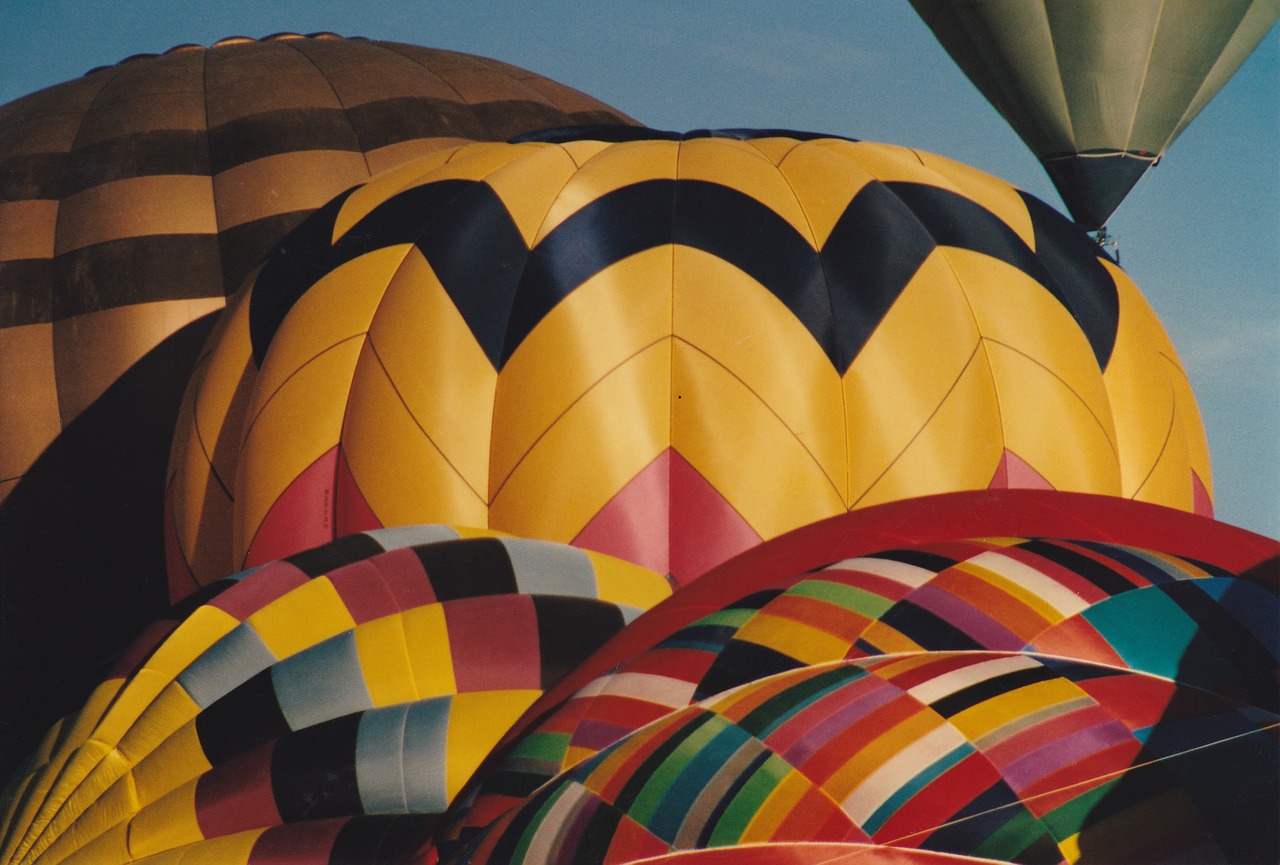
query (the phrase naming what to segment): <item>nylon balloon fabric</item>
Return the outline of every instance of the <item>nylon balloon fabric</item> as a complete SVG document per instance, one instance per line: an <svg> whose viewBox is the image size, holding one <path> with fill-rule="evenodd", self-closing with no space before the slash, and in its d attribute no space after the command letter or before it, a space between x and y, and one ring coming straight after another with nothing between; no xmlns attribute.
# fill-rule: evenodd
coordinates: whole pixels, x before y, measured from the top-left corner
<svg viewBox="0 0 1280 865"><path fill-rule="evenodd" d="M394 839L415 838L439 816L508 727L532 701L645 609L671 593L665 578L628 563L562 545L427 525L361 533L221 581L206 590L204 600L144 635L76 713L57 725L8 791L0 861L16 863L275 862L284 851L309 851L307 862L358 863Z"/></svg>
<svg viewBox="0 0 1280 865"><path fill-rule="evenodd" d="M0 106L0 577L9 613L3 635L3 690L33 695L26 711L4 710L0 731L0 771L7 771L43 728L88 684L79 667L84 656L103 657L122 648L136 630L169 606L161 546L165 468L183 390L218 310L271 248L307 214L340 192L403 160L466 140L498 140L540 128L575 123L626 123L626 117L578 91L508 64L460 53L328 34L279 34L262 39L231 38L206 47L185 44L161 55L138 56ZM115 618L96 615L107 605L119 611Z"/></svg>
<svg viewBox="0 0 1280 865"><path fill-rule="evenodd" d="M1267 817L1276 768L1276 715L1155 676L1032 653L919 652L809 666L763 679L666 715L556 778L444 861L458 863L591 863L640 861L676 849L803 841L874 843L1013 862L1056 863L1103 857L1100 861L1248 861L1269 843L1254 820Z"/></svg>
<svg viewBox="0 0 1280 865"><path fill-rule="evenodd" d="M1210 511L1208 452L1193 395L1166 335L1135 285L1089 239L1046 205L986 174L928 153L873 143L735 131L607 142L588 138L460 147L400 167L329 204L290 236L225 315L192 381L171 459L169 572L174 598L228 572L343 532L404 522L453 521L595 548L670 575L681 586L735 553L801 525L879 503L950 491L1014 487L1084 491Z"/></svg>
<svg viewBox="0 0 1280 865"><path fill-rule="evenodd" d="M911 0L913 6L952 58L1041 161L1074 218L1090 231L1103 225L1142 176L1220 90L1280 17L1280 4L1272 0L1229 0L1207 5L1196 0L1135 0L1131 2L1063 4L1046 0L978 0L961 4L932 0Z"/></svg>
<svg viewBox="0 0 1280 865"><path fill-rule="evenodd" d="M1261 574L1238 575L1225 568L1147 549L1093 541L1004 538L937 542L871 553L814 570L792 571L697 618L587 684L557 705L541 705L529 714L539 720L514 741L454 818L459 836L484 827L543 784L642 727L684 707L772 674L838 660L920 652L1005 650L1052 655L1161 677L1275 714L1280 711L1274 684L1280 653L1271 631L1280 614L1274 585ZM705 577L700 589L727 597L742 589L732 564ZM681 607L683 598L675 598L664 608Z"/></svg>

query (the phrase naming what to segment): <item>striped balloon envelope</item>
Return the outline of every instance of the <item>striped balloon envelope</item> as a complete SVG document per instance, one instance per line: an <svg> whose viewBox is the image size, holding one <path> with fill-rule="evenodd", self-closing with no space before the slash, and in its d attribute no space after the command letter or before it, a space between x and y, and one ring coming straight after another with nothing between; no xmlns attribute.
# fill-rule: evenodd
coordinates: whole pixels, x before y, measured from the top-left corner
<svg viewBox="0 0 1280 865"><path fill-rule="evenodd" d="M772 674L830 661L903 653L1002 650L1050 655L1158 676L1275 714L1280 711L1275 685L1280 655L1272 630L1280 612L1274 587L1262 573L1237 574L1224 567L1138 547L1084 540L1001 538L941 541L870 553L814 570L782 571L773 583L727 602L654 643L651 647L586 684L558 705L544 705L530 714L539 720L517 739L455 816L455 835L482 828L537 787L643 726L689 705ZM700 589L732 596L741 583L732 563L705 577ZM677 596L663 609L682 606Z"/></svg>
<svg viewBox="0 0 1280 865"><path fill-rule="evenodd" d="M631 620L671 592L665 578L631 564L563 545L435 526L388 529L349 537L213 584L176 615L144 633L78 712L56 726L7 792L0 862L109 864L148 861L236 861L229 851L306 849L349 851L325 862L361 862L386 834L431 824L523 709Z"/></svg>
<svg viewBox="0 0 1280 865"><path fill-rule="evenodd" d="M1160 677L1048 655L973 651L911 653L815 665L765 678L666 715L629 735L540 788L461 849L443 851L450 863L635 863L674 850L788 842L865 842L1012 862L1264 861L1275 843L1276 729L1280 716Z"/></svg>
<svg viewBox="0 0 1280 865"><path fill-rule="evenodd" d="M84 656L116 652L147 620L168 607L161 537L165 469L182 392L216 313L269 249L310 211L376 172L434 149L572 123L626 122L626 117L584 94L528 71L482 57L389 42L315 34L279 34L259 40L238 37L130 59L0 106L0 459L0 580L10 616L0 634L0 690L66 706L87 681L77 665ZM0 772L36 734L29 712L0 709ZM97 615L107 605L119 611L115 618Z"/></svg>
<svg viewBox="0 0 1280 865"><path fill-rule="evenodd" d="M330 203L288 238L224 317L192 382L170 462L170 580L175 597L232 570L350 530L409 522L450 520L603 550L688 582L736 552L804 524L878 503L955 490L1025 487L1086 491L1208 511L1208 456L1194 399L1164 331L1132 282L1091 240L1049 207L999 180L940 157L900 147L776 132L699 134L587 130L583 136L464 147L411 162Z"/></svg>

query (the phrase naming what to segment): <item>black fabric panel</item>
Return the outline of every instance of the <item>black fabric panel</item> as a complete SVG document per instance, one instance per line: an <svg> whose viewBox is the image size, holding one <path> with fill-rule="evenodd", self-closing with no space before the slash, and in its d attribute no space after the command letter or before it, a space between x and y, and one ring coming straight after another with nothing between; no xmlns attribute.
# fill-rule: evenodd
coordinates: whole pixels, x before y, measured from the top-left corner
<svg viewBox="0 0 1280 865"><path fill-rule="evenodd" d="M1038 665L1034 667L1021 669L987 679L953 693L929 705L938 714L949 718L969 708L992 698L1035 683L1060 678L1059 673L1045 666Z"/></svg>
<svg viewBox="0 0 1280 865"><path fill-rule="evenodd" d="M731 639L716 657L698 684L693 698L695 702L761 678L805 666L801 661L765 646L747 640Z"/></svg>
<svg viewBox="0 0 1280 865"><path fill-rule="evenodd" d="M1039 540L1030 540L1017 546L1034 554L1064 567L1087 580L1109 595L1115 595L1137 588L1133 583L1099 561L1049 541Z"/></svg>
<svg viewBox="0 0 1280 865"><path fill-rule="evenodd" d="M522 236L502 201L490 186L483 183L448 182L430 185L411 192L434 201L418 215L416 242L471 330L478 344L496 368L510 355L503 354L504 338L508 328L508 318L529 253ZM401 197L397 196L388 218L395 220ZM406 194L404 205L416 205L414 196Z"/></svg>
<svg viewBox="0 0 1280 865"><path fill-rule="evenodd" d="M287 734L290 728L279 705L273 685L270 670L266 670L254 676L203 710L196 718L196 732L206 757L212 765L216 766L246 751Z"/></svg>
<svg viewBox="0 0 1280 865"><path fill-rule="evenodd" d="M543 691L550 690L609 639L619 632L625 624L621 611L613 604L593 599L564 596L535 594L531 596L538 624L539 649L541 662L541 687Z"/></svg>
<svg viewBox="0 0 1280 865"><path fill-rule="evenodd" d="M424 848L432 829L439 823L435 818L423 815L410 814L406 815L359 815L348 820L339 831L331 848L327 865L400 865L405 862L420 861L415 855Z"/></svg>
<svg viewBox="0 0 1280 865"><path fill-rule="evenodd" d="M574 861L584 863L608 862L608 853L622 820L623 812L608 802L598 799L586 807L595 807L574 847Z"/></svg>
<svg viewBox="0 0 1280 865"><path fill-rule="evenodd" d="M164 175L188 175L206 177L210 176L210 163L204 130L155 130L99 141L75 149L66 164L68 171L67 194L73 194L108 182L138 177Z"/></svg>
<svg viewBox="0 0 1280 865"><path fill-rule="evenodd" d="M454 137L475 140L488 140L494 137L477 117L472 107L456 100L417 96L404 96L371 102L349 108L347 113L363 150L370 151L389 145L417 138L435 138Z"/></svg>
<svg viewBox="0 0 1280 865"><path fill-rule="evenodd" d="M955 565L956 561L940 555L917 549L899 549L897 550L879 551L866 557L900 562L937 573Z"/></svg>
<svg viewBox="0 0 1280 865"><path fill-rule="evenodd" d="M535 326L564 298L590 277L626 257L657 246L674 242L675 181L651 180L624 187L601 196L580 209L550 232L530 253L526 270L520 282L498 367L504 364Z"/></svg>
<svg viewBox="0 0 1280 865"><path fill-rule="evenodd" d="M791 714L798 703L805 702L824 691L829 691L868 675L862 668L854 665L839 665L827 669L822 672L800 680L760 705L745 716L737 725L757 738L763 739L767 732L778 720Z"/></svg>
<svg viewBox="0 0 1280 865"><path fill-rule="evenodd" d="M873 181L859 191L835 225L822 251L822 263L831 287L830 296L837 333L833 361L838 371L843 374L936 245L918 217L890 187Z"/></svg>
<svg viewBox="0 0 1280 865"><path fill-rule="evenodd" d="M1090 343L1101 369L1106 370L1117 337L1119 312L1118 291L1114 281L1100 260L1106 253L1082 231L1042 201L1026 193L1021 195L1031 217L1037 255L1052 279L1050 289L1072 314Z"/></svg>
<svg viewBox="0 0 1280 865"><path fill-rule="evenodd" d="M297 107L235 118L208 130L208 148L211 173L216 174L261 158L295 151L328 150L361 153L361 148L343 109L323 107Z"/></svg>
<svg viewBox="0 0 1280 865"><path fill-rule="evenodd" d="M68 169L68 156L64 153L22 153L0 158L0 201L36 200L61 200L72 187Z"/></svg>
<svg viewBox="0 0 1280 865"><path fill-rule="evenodd" d="M295 566L309 577L319 577L345 565L369 558L384 551L383 546L370 536L361 533L341 537L327 544L288 556L285 560Z"/></svg>
<svg viewBox="0 0 1280 865"><path fill-rule="evenodd" d="M295 211L287 213L271 215L223 230L218 234L218 243L222 264L223 292L229 296L242 287L251 272L266 260L267 256L282 239L299 225L312 211Z"/></svg>
<svg viewBox="0 0 1280 865"><path fill-rule="evenodd" d="M273 795L282 820L286 823L362 814L363 808L359 793L356 763L357 736L361 715L357 713L345 716L294 732L279 739L272 753L271 772Z"/></svg>
<svg viewBox="0 0 1280 865"><path fill-rule="evenodd" d="M54 265L52 259L23 259L25 260L0 261L0 327L6 327L53 322Z"/></svg>
<svg viewBox="0 0 1280 865"><path fill-rule="evenodd" d="M423 566L438 600L442 602L464 598L515 593L518 589L511 562L505 546L497 538L475 538L422 545L412 548Z"/></svg>
<svg viewBox="0 0 1280 865"><path fill-rule="evenodd" d="M272 338L293 304L317 281L341 262L333 262L334 252L330 242L336 217L352 190L348 190L318 209L280 240L254 284L250 298L249 333L255 362L260 368Z"/></svg>
<svg viewBox="0 0 1280 865"><path fill-rule="evenodd" d="M544 811L552 795L560 789L559 785L547 784L515 809L514 818L499 830L497 821L469 836L464 828L459 847L449 845L446 849L451 862L470 862L470 855L489 832L497 831L501 833L487 859L494 863L511 863L516 861L516 851L523 837L533 823Z"/></svg>
<svg viewBox="0 0 1280 865"><path fill-rule="evenodd" d="M883 624L896 630L909 638L925 649L932 651L961 651L988 648L960 629L928 610L907 601L900 601L884 613L879 619Z"/></svg>
<svg viewBox="0 0 1280 865"><path fill-rule="evenodd" d="M223 297L217 235L184 234L134 237L108 241L63 254L54 259L54 287L53 318L59 320L80 314L140 303L166 300Z"/></svg>

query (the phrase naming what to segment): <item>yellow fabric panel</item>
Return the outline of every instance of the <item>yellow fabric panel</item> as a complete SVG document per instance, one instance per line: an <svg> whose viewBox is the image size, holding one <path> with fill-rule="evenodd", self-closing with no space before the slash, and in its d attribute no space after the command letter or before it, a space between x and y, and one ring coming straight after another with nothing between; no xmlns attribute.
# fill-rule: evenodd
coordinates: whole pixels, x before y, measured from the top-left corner
<svg viewBox="0 0 1280 865"><path fill-rule="evenodd" d="M216 209L218 230L223 231L264 217L316 209L355 184L368 178L369 172L363 156L359 152L307 150L271 155L224 170L212 178L213 199Z"/></svg>
<svg viewBox="0 0 1280 865"><path fill-rule="evenodd" d="M40 840L32 848L32 854L43 857L50 861L59 861L74 850L82 848L115 826L125 823L137 812L139 805L127 774L121 773L121 782L108 785L85 784L80 787L56 816ZM105 762L122 763L117 754L114 759L109 755Z"/></svg>
<svg viewBox="0 0 1280 865"><path fill-rule="evenodd" d="M1068 310L1044 288L1021 271L995 259L969 250L942 248L948 263L960 281L984 339L1003 345L1032 359L1061 381L1062 386L1073 392L1095 417L1100 430L1114 446L1115 436L1109 396L1094 354L1087 339ZM1018 405L1004 400L1002 395L1002 410L1007 414Z"/></svg>
<svg viewBox="0 0 1280 865"><path fill-rule="evenodd" d="M949 718L949 722L961 732L971 742L976 740L1016 718L1022 718L1046 707L1077 700L1084 695L1078 686L1066 679L1050 679L1025 686L987 699Z"/></svg>
<svg viewBox="0 0 1280 865"><path fill-rule="evenodd" d="M672 594L671 586L663 576L647 569L613 557L587 550L586 554L591 560L595 575L598 599L611 603L630 606L645 610L650 609Z"/></svg>
<svg viewBox="0 0 1280 865"><path fill-rule="evenodd" d="M602 151L614 145L608 142L588 140L562 142L558 146L572 158L575 164L580 168Z"/></svg>
<svg viewBox="0 0 1280 865"><path fill-rule="evenodd" d="M385 525L438 521L485 523L487 516L490 432L497 375L446 292L418 250L411 248L390 283L369 329L369 343L356 366L342 437L344 450L355 479ZM423 338L424 329L429 330L431 339Z"/></svg>
<svg viewBox="0 0 1280 865"><path fill-rule="evenodd" d="M280 660L318 643L353 628L355 624L341 597L327 578L321 577L306 582L266 605L246 620L253 628L267 648Z"/></svg>
<svg viewBox="0 0 1280 865"><path fill-rule="evenodd" d="M412 159L394 163L392 167L376 173L358 187L347 197L335 219L330 242L335 243L357 223L387 199L404 190L419 185L422 178L440 166L445 164L464 143L459 141L458 146L437 149Z"/></svg>
<svg viewBox="0 0 1280 865"><path fill-rule="evenodd" d="M243 562L246 553L265 516L280 495L305 469L338 443L350 381L364 338L353 337L322 353L304 366L258 412L243 446L237 471L233 552L235 563Z"/></svg>
<svg viewBox="0 0 1280 865"><path fill-rule="evenodd" d="M136 861L129 851L129 828L127 824L120 824L112 828L73 853L57 865L118 865Z"/></svg>
<svg viewBox="0 0 1280 865"><path fill-rule="evenodd" d="M939 180L932 181L934 185L955 191L991 212L1016 233L1030 249L1035 250L1035 236L1030 213L1017 189L999 178L973 167L937 154L916 150L915 155L927 169L937 173Z"/></svg>
<svg viewBox="0 0 1280 865"><path fill-rule="evenodd" d="M804 147L806 142L800 142L795 139L784 137L763 137L749 140L747 143L775 165L779 165L793 150Z"/></svg>
<svg viewBox="0 0 1280 865"><path fill-rule="evenodd" d="M817 248L824 248L832 230L852 200L872 178L868 171L851 159L845 150L831 148L810 142L792 147L779 164L778 170L795 191L800 200L810 227L806 234L811 235Z"/></svg>
<svg viewBox="0 0 1280 865"><path fill-rule="evenodd" d="M0 328L0 369L4 370L5 384L0 390L0 444L0 478L17 478L23 475L42 452L61 432L53 354L53 327L44 323ZM0 502L7 496L8 487L0 487Z"/></svg>
<svg viewBox="0 0 1280 865"><path fill-rule="evenodd" d="M827 632L792 619L761 612L756 614L735 634L734 639L750 641L768 647L777 649L807 665L811 665L841 659L851 646L850 642Z"/></svg>
<svg viewBox="0 0 1280 865"><path fill-rule="evenodd" d="M1119 466L1108 415L1101 419L1096 407L1081 399L1078 391L1069 389L1058 375L1025 355L999 343L984 342L986 356L998 391L1006 446L1044 477L1055 489L1113 495L1121 495Z"/></svg>
<svg viewBox="0 0 1280 865"><path fill-rule="evenodd" d="M66 761L58 778L42 797L38 810L30 823L26 838L18 849L30 855L39 854L65 832L76 815L67 815L63 807L92 768L111 755L111 747L91 740L79 746L71 757ZM106 788L103 786L94 793L100 793Z"/></svg>
<svg viewBox="0 0 1280 865"><path fill-rule="evenodd" d="M106 713L94 733L94 738L102 742L118 745L139 719L146 718L153 727L159 718L148 710L173 678L144 667L127 680L127 684L118 695L112 706ZM188 720L190 716L181 717L179 724ZM173 731L171 726L164 734Z"/></svg>
<svg viewBox="0 0 1280 865"><path fill-rule="evenodd" d="M58 229L55 240L55 254L61 254L106 241L152 235L193 234L215 235L220 228L215 216L211 179L206 176L172 175L150 175L107 182L64 198L59 206Z"/></svg>
<svg viewBox="0 0 1280 865"><path fill-rule="evenodd" d="M365 686L375 708L415 700L419 696L407 647L404 625L400 614L381 617L357 626L354 637ZM438 616L440 629L444 627L442 616ZM439 610L438 604L428 608ZM449 658L446 646L444 658Z"/></svg>
<svg viewBox="0 0 1280 865"><path fill-rule="evenodd" d="M916 652L924 651L921 646L892 627L885 624L877 619L870 622L862 634L860 638L873 645L886 654Z"/></svg>
<svg viewBox="0 0 1280 865"><path fill-rule="evenodd" d="M541 438L585 397L622 366L670 334L672 315L671 287L672 246L665 245L629 257L584 282L579 288L553 308L526 338L505 365L498 380L492 413L493 433L489 495L499 488ZM645 385L666 390L667 370L654 370L655 381Z"/></svg>
<svg viewBox="0 0 1280 865"><path fill-rule="evenodd" d="M884 764L946 723L942 718L929 709L924 707L873 740L864 744L855 754L850 755L846 763L829 777L822 787L835 799L842 802Z"/></svg>
<svg viewBox="0 0 1280 865"><path fill-rule="evenodd" d="M190 722L177 730L144 759L138 762L132 772L133 782L139 804L144 806L156 801L162 796L211 769L212 765L205 755L199 739L195 723Z"/></svg>
<svg viewBox="0 0 1280 865"><path fill-rule="evenodd" d="M1014 597L1032 609L1049 623L1056 623L1064 619L1064 613L1060 610L1048 599L1021 584L1017 579L1011 578L971 561L963 561L950 567L955 570L972 575Z"/></svg>
<svg viewBox="0 0 1280 865"><path fill-rule="evenodd" d="M169 851L139 860L137 865L237 865L248 862L250 854L258 839L266 830L259 828L201 841L182 848Z"/></svg>
<svg viewBox="0 0 1280 865"><path fill-rule="evenodd" d="M797 200L796 192L778 172L775 164L749 143L730 139L710 138L695 138L680 143L677 173L682 181L703 181L720 184L746 194L775 212L790 224L813 246L814 242L804 211Z"/></svg>
<svg viewBox="0 0 1280 865"><path fill-rule="evenodd" d="M916 151L906 147L875 142L850 142L829 139L820 141L817 145L838 152L855 161L866 171L881 182L903 181L938 185L939 178L936 172L925 167Z"/></svg>
<svg viewBox="0 0 1280 865"><path fill-rule="evenodd" d="M846 470L845 427L840 377L810 333L776 296L722 259L687 247L677 247L675 258L676 287L673 328L676 337L720 366L757 397L812 455L843 495ZM701 436L719 443L726 434L735 439L746 431L727 417L725 426L702 428ZM685 409L684 401L675 403L676 410Z"/></svg>
<svg viewBox="0 0 1280 865"><path fill-rule="evenodd" d="M532 247L544 219L556 196L578 168L572 156L562 147L539 144L530 144L521 148L520 159L485 176L485 180L501 198L527 246Z"/></svg>
<svg viewBox="0 0 1280 865"><path fill-rule="evenodd" d="M677 159L681 142L649 140L616 144L603 150L583 165L565 186L547 215L535 243L539 241L568 217L590 202L617 189L645 180L677 178Z"/></svg>
<svg viewBox="0 0 1280 865"><path fill-rule="evenodd" d="M196 782L192 781L182 786L141 810L128 825L129 852L133 857L139 858L186 845L204 839L197 821L195 805Z"/></svg>
<svg viewBox="0 0 1280 865"><path fill-rule="evenodd" d="M404 243L379 249L360 256L328 273L306 290L293 306L275 334L256 382L257 394L248 415L251 424L264 403L268 400L322 350L367 332L389 284L413 247ZM350 376L335 384L333 390L345 398Z"/></svg>
<svg viewBox="0 0 1280 865"><path fill-rule="evenodd" d="M708 481L760 536L766 538L844 511L843 472L828 473L809 448L810 440L817 437L807 426L792 430L761 398L731 372L695 348L677 340L674 350L672 388L672 445Z"/></svg>
<svg viewBox="0 0 1280 865"><path fill-rule="evenodd" d="M859 493L855 487L854 507L862 507L926 495L964 490L986 489L1003 455L1003 435L1001 427L1001 402L993 385L992 375L979 350L933 413L927 417L900 453L893 455L888 464L878 463L865 466L867 488ZM852 463L860 476L864 467L858 464L858 451L853 451ZM859 441L865 441L865 430L859 430Z"/></svg>
<svg viewBox="0 0 1280 865"><path fill-rule="evenodd" d="M446 767L446 792L450 802L456 796L508 729L541 694L540 690L512 689L512 690L463 693L455 695L452 700L448 727L445 759Z"/></svg>
<svg viewBox="0 0 1280 865"><path fill-rule="evenodd" d="M1152 308L1124 272L1109 263L1103 263L1116 281L1120 302L1120 310L1116 344L1104 376L1116 424L1123 495L1186 509L1192 506L1190 478L1185 469L1190 465L1211 490L1209 452L1198 410L1187 376L1176 352Z"/></svg>
<svg viewBox="0 0 1280 865"><path fill-rule="evenodd" d="M142 669L166 677L170 682L184 671L211 646L237 626L240 620L223 610L210 604L203 604L195 609L174 629L145 661Z"/></svg>
<svg viewBox="0 0 1280 865"><path fill-rule="evenodd" d="M519 459L509 476L492 475L491 482L495 487L490 506L490 525L517 535L568 543L618 491L670 445L670 414L671 348L666 339L631 357L600 380L576 402ZM494 466L514 463L511 452L499 452L496 440ZM495 429L501 429L510 414L505 410L495 416Z"/></svg>
<svg viewBox="0 0 1280 865"><path fill-rule="evenodd" d="M165 738L185 725L198 715L200 708L179 684L171 682L163 689L155 700L147 706L146 710L132 725L122 738L118 748L135 762L146 756Z"/></svg>
<svg viewBox="0 0 1280 865"><path fill-rule="evenodd" d="M453 694L458 690L454 675L449 635L443 609L440 604L432 604L407 610L401 617L413 685L416 690L415 698L420 699ZM361 666L365 666L363 653Z"/></svg>
<svg viewBox="0 0 1280 865"><path fill-rule="evenodd" d="M470 139L459 137L428 137L394 143L365 152L365 156L370 172L376 175L386 172L414 160L420 159L440 151L451 150L470 143Z"/></svg>
<svg viewBox="0 0 1280 865"><path fill-rule="evenodd" d="M48 259L54 256L54 240L58 209L57 200L38 200L0 201L0 261L12 261L28 259Z"/></svg>
<svg viewBox="0 0 1280 865"><path fill-rule="evenodd" d="M936 250L925 260L844 375L845 409L848 427L849 502L857 503L909 446L942 405L953 398L953 390L972 363L980 336L959 283L942 252ZM972 379L966 399L977 397L980 401L967 404L965 436L998 437L998 411L993 392L983 397L976 378ZM967 438L952 443L953 449Z"/></svg>

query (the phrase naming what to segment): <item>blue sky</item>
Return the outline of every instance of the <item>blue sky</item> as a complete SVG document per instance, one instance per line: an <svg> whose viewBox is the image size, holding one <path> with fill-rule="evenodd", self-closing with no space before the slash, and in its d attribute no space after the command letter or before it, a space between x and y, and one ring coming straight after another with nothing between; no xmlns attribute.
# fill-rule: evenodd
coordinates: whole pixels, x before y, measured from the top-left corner
<svg viewBox="0 0 1280 865"><path fill-rule="evenodd" d="M159 52L182 42L207 44L226 36L326 30L472 52L515 63L589 92L651 126L674 129L745 126L797 128L902 144L944 154L991 172L1060 207L1059 199L1032 156L938 46L904 0L812 0L791 4L753 0L632 0L626 3L592 3L585 0L434 0L388 0L365 4L310 0L173 3L156 0L0 0L0 104L136 53ZM1211 442L1219 519L1280 538L1280 157L1280 29L1276 30L1148 175L1111 221L1125 267L1157 309L1191 376Z"/></svg>

